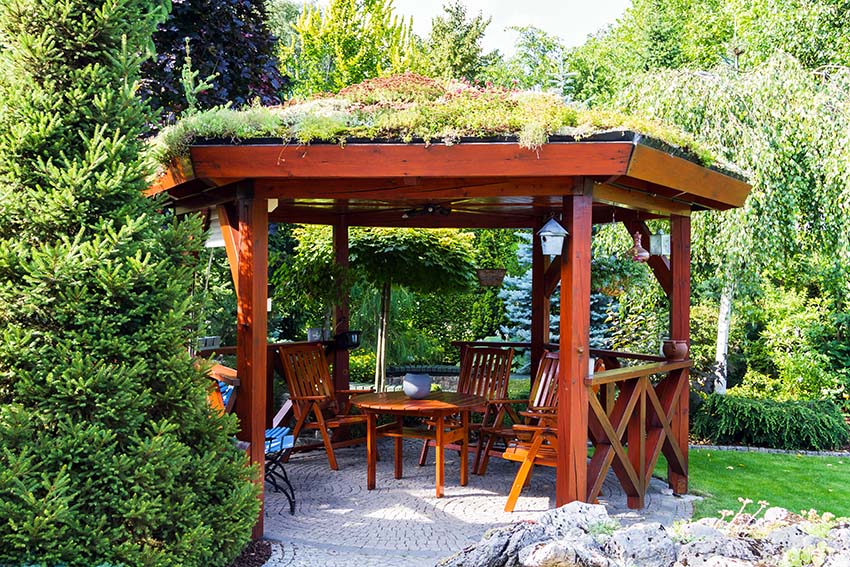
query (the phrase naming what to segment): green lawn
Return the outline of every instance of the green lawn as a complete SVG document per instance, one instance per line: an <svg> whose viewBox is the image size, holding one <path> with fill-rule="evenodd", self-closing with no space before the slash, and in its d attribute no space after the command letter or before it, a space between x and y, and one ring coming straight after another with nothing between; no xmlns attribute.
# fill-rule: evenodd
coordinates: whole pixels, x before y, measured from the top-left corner
<svg viewBox="0 0 850 567"><path fill-rule="evenodd" d="M850 516L850 458L824 457L812 457L793 454L774 454L751 452L701 450L690 450L689 463L689 489L692 494L703 496L704 500L696 501L694 518L717 517L719 510L728 509L736 511L740 508L739 497L749 498L755 503L763 499L773 506L780 506L795 512L813 508L820 512L830 512L838 516ZM666 462L662 455L655 470L655 476L666 478L667 470ZM752 513L758 506L752 503L749 508Z"/></svg>

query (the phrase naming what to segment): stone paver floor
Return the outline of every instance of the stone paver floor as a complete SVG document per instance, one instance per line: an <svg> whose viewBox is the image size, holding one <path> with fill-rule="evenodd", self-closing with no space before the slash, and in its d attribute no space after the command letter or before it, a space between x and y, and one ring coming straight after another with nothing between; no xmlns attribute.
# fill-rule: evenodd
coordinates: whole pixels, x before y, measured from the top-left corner
<svg viewBox="0 0 850 567"><path fill-rule="evenodd" d="M459 457L456 451L446 451L445 497L438 499L434 496L434 458L432 449L426 466L418 467L420 442L405 440L404 479L396 480L393 475L392 442L381 439L379 449L382 460L378 462L376 490L366 490L366 463L365 446L336 450L340 471L330 471L324 451L295 454L286 468L296 491L296 514L291 516L285 496L266 490L265 538L278 542L266 567L297 566L428 566L479 540L486 530L524 519L533 519L554 506L554 468L536 467L529 487L525 487L513 514L502 510L519 464L492 458L485 477L471 475L467 487L459 487ZM674 497L663 482L653 479L645 507L642 511L627 510L625 495L612 473L605 482L600 502L625 525L639 521L658 521L668 525L677 519L689 517L692 511L691 499Z"/></svg>

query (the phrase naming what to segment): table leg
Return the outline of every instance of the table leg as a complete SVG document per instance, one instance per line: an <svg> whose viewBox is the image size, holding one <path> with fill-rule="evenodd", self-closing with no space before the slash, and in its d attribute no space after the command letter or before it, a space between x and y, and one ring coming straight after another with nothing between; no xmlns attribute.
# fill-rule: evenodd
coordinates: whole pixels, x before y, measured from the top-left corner
<svg viewBox="0 0 850 567"><path fill-rule="evenodd" d="M395 460L395 479L401 479L403 474L403 438L399 436L395 438L395 452L394 456ZM403 416L397 416L396 421L399 435L403 432Z"/></svg>
<svg viewBox="0 0 850 567"><path fill-rule="evenodd" d="M365 412L367 419L367 490L374 490L376 483L377 440L376 421L376 414L372 412Z"/></svg>
<svg viewBox="0 0 850 567"><path fill-rule="evenodd" d="M466 486L468 482L468 463L469 427L469 423L470 411L461 411L462 437L460 441L461 448L460 455L461 460L460 477L460 482L461 486ZM481 441L479 435L479 444Z"/></svg>
<svg viewBox="0 0 850 567"><path fill-rule="evenodd" d="M436 463L436 497L441 498L444 494L444 460L445 452L444 443L445 415L439 415L436 419L435 423L436 437L435 443Z"/></svg>

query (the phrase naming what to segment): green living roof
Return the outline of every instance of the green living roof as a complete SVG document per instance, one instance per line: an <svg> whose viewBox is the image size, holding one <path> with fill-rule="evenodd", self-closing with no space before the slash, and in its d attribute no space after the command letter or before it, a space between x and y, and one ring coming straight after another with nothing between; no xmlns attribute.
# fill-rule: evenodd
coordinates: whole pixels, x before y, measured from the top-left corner
<svg viewBox="0 0 850 567"><path fill-rule="evenodd" d="M587 109L567 103L558 95L552 93L508 90L496 87L477 87L461 81L432 79L409 73L365 81L334 94L322 94L305 101L294 101L278 106L253 106L242 109L220 108L191 114L161 131L150 143L150 158L160 166L186 155L192 143L213 140L234 142L273 138L284 143L301 143L414 142L454 144L473 138L494 141L516 141L523 147L534 149L550 140L606 139L605 133L629 133L631 138L738 177L734 167L717 163L715 156L688 133L659 123L618 113Z"/></svg>

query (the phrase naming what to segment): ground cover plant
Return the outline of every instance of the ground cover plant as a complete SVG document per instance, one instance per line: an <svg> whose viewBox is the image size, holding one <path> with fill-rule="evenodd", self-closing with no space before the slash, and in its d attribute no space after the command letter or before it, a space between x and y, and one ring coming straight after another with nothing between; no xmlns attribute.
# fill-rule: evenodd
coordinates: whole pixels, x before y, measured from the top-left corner
<svg viewBox="0 0 850 567"><path fill-rule="evenodd" d="M850 457L807 456L794 453L771 453L696 449L689 452L689 493L704 497L694 503L694 519L709 517L719 517L719 510L737 510L740 506L738 497L747 498L755 502L762 500L794 512L812 509L841 516L850 516L850 495L846 489L850 479ZM654 475L665 479L667 472L667 463L662 455L655 469Z"/></svg>
<svg viewBox="0 0 850 567"><path fill-rule="evenodd" d="M186 352L195 310L190 300L191 270L203 241L199 222L181 222L160 214L161 202L143 197L148 172L140 159L140 138L153 114L135 95L141 57L148 52L152 30L165 15L165 3L136 0L109 2L31 0L0 3L0 311L0 565L193 567L223 565L239 553L260 511L253 471L233 444L236 420L213 412L205 399L209 382Z"/></svg>
<svg viewBox="0 0 850 567"><path fill-rule="evenodd" d="M408 142L415 140L452 144L464 137L508 136L517 138L521 146L535 149L557 134L581 137L612 129L634 130L664 141L708 166L715 162L711 154L703 150L695 138L674 128L618 113L593 111L566 104L560 96L551 93L518 91L496 87L477 87L463 81L430 79L409 73L369 80L343 89L337 94L317 95L305 101L294 101L284 106L266 107L255 106L242 109L219 108L195 114L164 130L151 144L150 157L156 164L165 164L186 154L191 143L199 137L238 140L268 137L305 144L318 141L343 143L351 139L390 139Z"/></svg>

